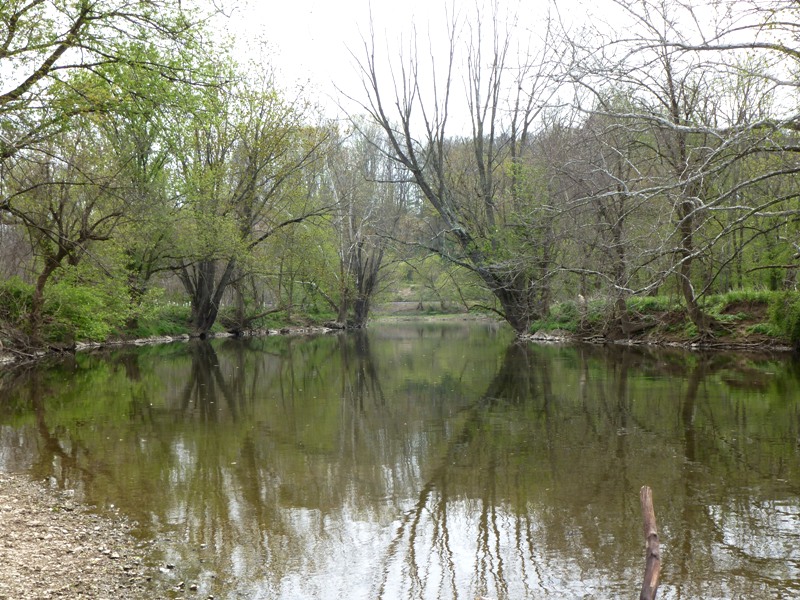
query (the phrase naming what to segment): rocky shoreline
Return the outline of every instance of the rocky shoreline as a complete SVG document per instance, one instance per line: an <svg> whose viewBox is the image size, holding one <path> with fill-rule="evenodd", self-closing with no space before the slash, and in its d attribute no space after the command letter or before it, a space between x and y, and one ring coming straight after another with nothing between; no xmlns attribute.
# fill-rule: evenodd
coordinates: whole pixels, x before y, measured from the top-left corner
<svg viewBox="0 0 800 600"><path fill-rule="evenodd" d="M517 336L519 341L537 343L577 343L605 345L667 347L697 350L747 351L788 353L797 351L791 346L777 340L761 337L754 339L728 339L699 341L695 340L636 338L611 339L600 336L580 336L568 331L552 330ZM23 362L34 361L50 356L66 352L78 352L113 347L153 345L189 341L192 337L185 335L161 336L148 338L99 342L79 342L68 348L53 348L40 350L28 355L12 352L0 347L0 366ZM342 329L326 326L284 328L277 330L249 330L238 334L224 333L209 334L208 338L257 337L280 335L312 335L336 333ZM416 317L399 317L399 320L416 320ZM422 320L435 320L435 317L427 317Z"/></svg>
<svg viewBox="0 0 800 600"><path fill-rule="evenodd" d="M0 366L21 362L34 361L50 356L59 354L109 348L129 346L143 346L188 341L193 338L186 334L171 336L158 336L136 339L119 339L102 342L79 342L67 347L52 347L27 353L5 349L0 344ZM207 335L208 339L240 337L261 337L279 335L301 335L324 334L336 332L335 328L320 326L310 327L286 327L279 329L261 329L247 330L237 334L227 333L215 333Z"/></svg>
<svg viewBox="0 0 800 600"><path fill-rule="evenodd" d="M690 340L635 338L610 339L599 336L582 337L567 331L554 330L552 331L542 331L519 336L518 339L523 342L542 343L586 344L601 345L676 348L695 351L727 351L792 353L796 350L790 345L779 341L762 338L753 340L741 339L731 339L709 340L704 341Z"/></svg>
<svg viewBox="0 0 800 600"><path fill-rule="evenodd" d="M155 587L154 568L147 563L149 544L137 541L132 534L134 525L120 515L98 513L76 500L74 492L53 489L19 474L0 473L0 589L0 600L92 599L99 600L167 598Z"/></svg>

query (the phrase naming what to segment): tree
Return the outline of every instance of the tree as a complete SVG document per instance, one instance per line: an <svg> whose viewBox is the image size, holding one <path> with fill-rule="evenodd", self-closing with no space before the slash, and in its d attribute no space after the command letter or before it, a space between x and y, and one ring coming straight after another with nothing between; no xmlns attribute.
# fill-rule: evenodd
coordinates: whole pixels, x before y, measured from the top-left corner
<svg viewBox="0 0 800 600"><path fill-rule="evenodd" d="M54 274L66 264L75 267L87 256L91 255L93 243L109 240L125 211L126 200L116 187L115 177L117 166L112 152L103 153L107 147L92 124L91 118L84 118L72 123L81 127L52 139L47 143L51 151L40 155L40 162L33 164L29 161L7 174L13 193L9 194L7 212L25 229L38 264L29 317L29 335L34 344L42 343L41 329L46 286Z"/></svg>
<svg viewBox="0 0 800 600"><path fill-rule="evenodd" d="M442 255L476 273L499 302L498 311L518 333L527 332L532 319L543 311L537 296L542 271L530 270L530 261L520 260L516 243L511 235L523 208L514 204L514 195L502 193L510 183L504 174L503 165L518 158L518 149L532 132L547 100L555 94L559 84L553 79L560 47L550 36L542 42L543 54L534 58L515 47L513 17L504 22L496 5L489 20L482 14L451 18L448 33L449 46L444 64L437 63L432 48L430 69L425 69L424 52L418 51L416 34L412 38L409 56L403 56L400 63L384 66L376 56L375 32L365 43L360 67L367 99L362 103L363 108L384 131L388 141L390 156L402 166L441 218L445 235L455 240L457 253ZM457 106L457 69L464 67L466 107ZM458 129L462 108L466 113L469 137L458 137L465 132ZM384 89L386 73L396 74L391 94Z"/></svg>
<svg viewBox="0 0 800 600"><path fill-rule="evenodd" d="M758 215L772 214L779 205L785 206L790 197L751 196L753 203L745 205L740 202L745 191L774 178L781 179L797 169L786 161L774 170L755 172L740 168L758 154L774 151L774 122L767 127L771 90L753 82L767 75L767 65L741 56L700 51L697 40L710 39L703 29L720 32L728 15L712 10L709 23L697 18L692 8L675 3L619 0L613 3L624 25L616 32L599 31L587 46L575 41L574 46L582 55L574 72L582 90L589 90L592 106L590 112L627 125L632 130L645 127L648 152L639 154L641 166L635 166L636 178L647 177L635 193L637 206L658 205L673 219L670 227L650 226L651 234L659 240L661 255L671 258L665 270L644 287L654 289L674 275L689 316L701 335L712 335L716 325L703 311L701 301L719 272L713 272L713 250ZM616 107L607 101L610 89L623 90L630 101ZM766 233L761 230L751 241Z"/></svg>
<svg viewBox="0 0 800 600"><path fill-rule="evenodd" d="M326 135L325 131L304 126L305 108L300 101L292 102L282 98L270 78L258 82L249 82L241 79L230 85L203 90L201 103L188 127L178 161L181 195L176 236L180 240L174 269L190 298L192 311L191 324L194 335L204 336L216 321L225 291L240 274L236 270L244 267L249 253L283 228L326 213L327 208L310 202L298 187L302 169L319 158L318 151Z"/></svg>
<svg viewBox="0 0 800 600"><path fill-rule="evenodd" d="M562 149L558 154L553 148L546 153L556 178L565 180L562 186L566 200L564 211L570 226L565 228L563 235L569 248L566 260L568 272L577 274L579 280L578 293L585 301L592 296L601 296L608 308L606 335L630 335L633 325L628 321L626 299L636 292L647 290L662 274L660 233L666 226L664 217L646 193L657 166L656 155L651 151L653 138L648 122L631 119L616 119L607 108L590 114L579 124L558 127L548 135L557 139L548 146ZM619 112L632 112L629 99L621 94L604 101L604 107L612 106Z"/></svg>
<svg viewBox="0 0 800 600"><path fill-rule="evenodd" d="M151 82L153 77L179 85L192 81L202 81L199 68L204 61L201 40L204 16L197 10L183 7L180 0L153 0L145 3L135 0L9 0L0 6L0 71L4 74L0 90L0 166L69 127L72 118L88 112L114 111L120 97L114 90L120 83L112 74L122 64ZM136 76L125 80L124 91L147 96L148 90L139 87ZM5 208L6 198L0 198L0 208Z"/></svg>
<svg viewBox="0 0 800 600"><path fill-rule="evenodd" d="M0 225L25 228L38 261L29 324L34 341L40 342L42 312L49 280L65 265L74 267L89 255L99 266L97 243L110 241L126 218L143 214L143 204L155 201L151 190L158 169L141 162L154 154L132 142L133 135L120 133L126 124L155 122L153 116L179 104L186 111L186 89L216 85L216 70L211 67L204 50L205 14L173 0L142 2L127 0L12 0L0 6L0 72L4 73L0 90ZM132 293L142 285L132 284Z"/></svg>
<svg viewBox="0 0 800 600"><path fill-rule="evenodd" d="M400 227L407 213L407 187L397 183L403 177L397 173L398 166L387 157L387 149L380 129L373 125L357 123L353 132L340 143L337 150L329 155L328 164L331 189L336 206L331 222L337 237L340 287L338 301L334 302L339 322L358 328L366 325L373 297L380 289L381 280L386 274L386 255L390 242L400 236Z"/></svg>

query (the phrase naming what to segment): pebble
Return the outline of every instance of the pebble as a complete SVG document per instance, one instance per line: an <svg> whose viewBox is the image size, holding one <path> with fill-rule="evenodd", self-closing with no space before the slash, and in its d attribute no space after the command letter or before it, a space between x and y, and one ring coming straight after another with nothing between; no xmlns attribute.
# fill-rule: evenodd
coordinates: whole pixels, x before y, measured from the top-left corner
<svg viewBox="0 0 800 600"><path fill-rule="evenodd" d="M3 473L0 477L0 585L0 599L29 600L42 600L46 598L89 599L161 600L170 597L164 582L148 584L152 579L146 568L129 560L122 566L116 561L123 557L143 553L136 549L138 543L131 536L131 524L119 516L108 517L91 512L79 502L65 502L64 498L75 494L49 489L22 476Z"/></svg>

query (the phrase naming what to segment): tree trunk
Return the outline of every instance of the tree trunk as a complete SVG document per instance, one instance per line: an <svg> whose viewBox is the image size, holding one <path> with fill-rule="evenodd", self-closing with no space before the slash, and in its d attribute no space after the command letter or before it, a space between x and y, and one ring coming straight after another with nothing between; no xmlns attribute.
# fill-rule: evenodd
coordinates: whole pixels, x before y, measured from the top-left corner
<svg viewBox="0 0 800 600"><path fill-rule="evenodd" d="M532 322L540 313L533 308L535 287L528 284L524 275L519 275L516 279L505 276L498 276L484 268L476 270L489 289L499 301L505 319L518 334L528 333Z"/></svg>
<svg viewBox="0 0 800 600"><path fill-rule="evenodd" d="M370 302L370 298L367 296L360 296L355 301L353 306L354 310L353 326L356 328L362 328L366 326L369 314Z"/></svg>
<svg viewBox="0 0 800 600"><path fill-rule="evenodd" d="M686 303L688 316L697 329L700 336L705 336L711 334L711 321L699 305L695 291L691 281L691 275L694 249L693 244L693 231L694 221L690 214L686 214L681 225L681 232L682 236L680 253L681 259L679 274L681 291Z"/></svg>
<svg viewBox="0 0 800 600"><path fill-rule="evenodd" d="M191 299L191 312L190 335L194 337L205 338L215 323L218 315L222 295L230 283L235 267L235 259L230 259L219 281L216 280L217 265L216 261L210 260L200 261L191 267L191 273L186 266L180 271L179 276Z"/></svg>
<svg viewBox="0 0 800 600"><path fill-rule="evenodd" d="M48 280L52 274L58 267L60 261L55 257L50 256L45 259L44 268L37 278L31 302L31 308L29 316L29 321L31 341L38 346L42 341L42 334L41 330L43 317L44 297L44 290Z"/></svg>

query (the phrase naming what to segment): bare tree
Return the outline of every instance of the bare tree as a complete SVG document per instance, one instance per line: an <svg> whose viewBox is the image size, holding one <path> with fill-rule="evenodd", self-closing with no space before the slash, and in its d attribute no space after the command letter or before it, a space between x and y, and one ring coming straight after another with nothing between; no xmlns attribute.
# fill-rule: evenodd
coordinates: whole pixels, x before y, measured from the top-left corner
<svg viewBox="0 0 800 600"><path fill-rule="evenodd" d="M349 135L328 158L328 169L331 189L336 205L332 222L336 234L339 263L339 298L334 304L340 323L360 327L366 325L372 301L388 272L387 252L392 241L402 236L401 226L408 214L408 186L396 182L402 177L397 173L402 167L388 159L383 130L372 124L359 123Z"/></svg>
<svg viewBox="0 0 800 600"><path fill-rule="evenodd" d="M530 321L542 312L537 293L543 277L518 255L524 248L512 236L521 209L519 202L538 202L538 198L513 197L508 165L520 157L520 148L536 126L537 119L558 87L551 77L557 69L559 45L547 33L539 56L530 56L528 41L515 39L517 21L513 16L503 17L495 3L488 17L479 9L475 15L450 15L448 35L448 47L442 63L429 43L427 50L414 32L408 53L397 62L385 62L376 55L375 35L365 42L360 66L366 99L361 105L386 133L391 158L400 163L441 218L445 235L456 241L455 252L436 249L445 257L475 272L499 302L498 312L520 333L528 331ZM458 88L459 74L463 74L464 90ZM467 98L464 106L457 104L460 97Z"/></svg>
<svg viewBox="0 0 800 600"><path fill-rule="evenodd" d="M712 250L755 216L780 212L793 194L779 198L751 196L752 204L741 204L742 193L767 179L786 177L797 169L790 161L764 171L752 159L761 153L774 151L775 123L768 117L770 89L753 84L757 72L766 75L768 65L745 61L742 56L700 50L704 40L714 38L723 30L729 14L714 9L702 18L691 7L675 2L618 0L611 4L622 24L615 30L596 30L596 36L573 42L577 66L573 71L581 91L589 91L590 106L578 105L589 114L600 114L635 131L647 125L638 142L649 147L636 167L638 183L635 193L637 206L656 205L673 220L671 227L662 227L654 220L649 231L658 242L660 255L671 258L666 269L639 288L638 292L655 289L673 275L690 317L701 335L711 335L716 325L702 310L701 300L718 274L710 272ZM630 100L621 106L607 102L612 90L622 91ZM612 178L617 175L608 168L605 175ZM743 78L745 63L751 71Z"/></svg>

